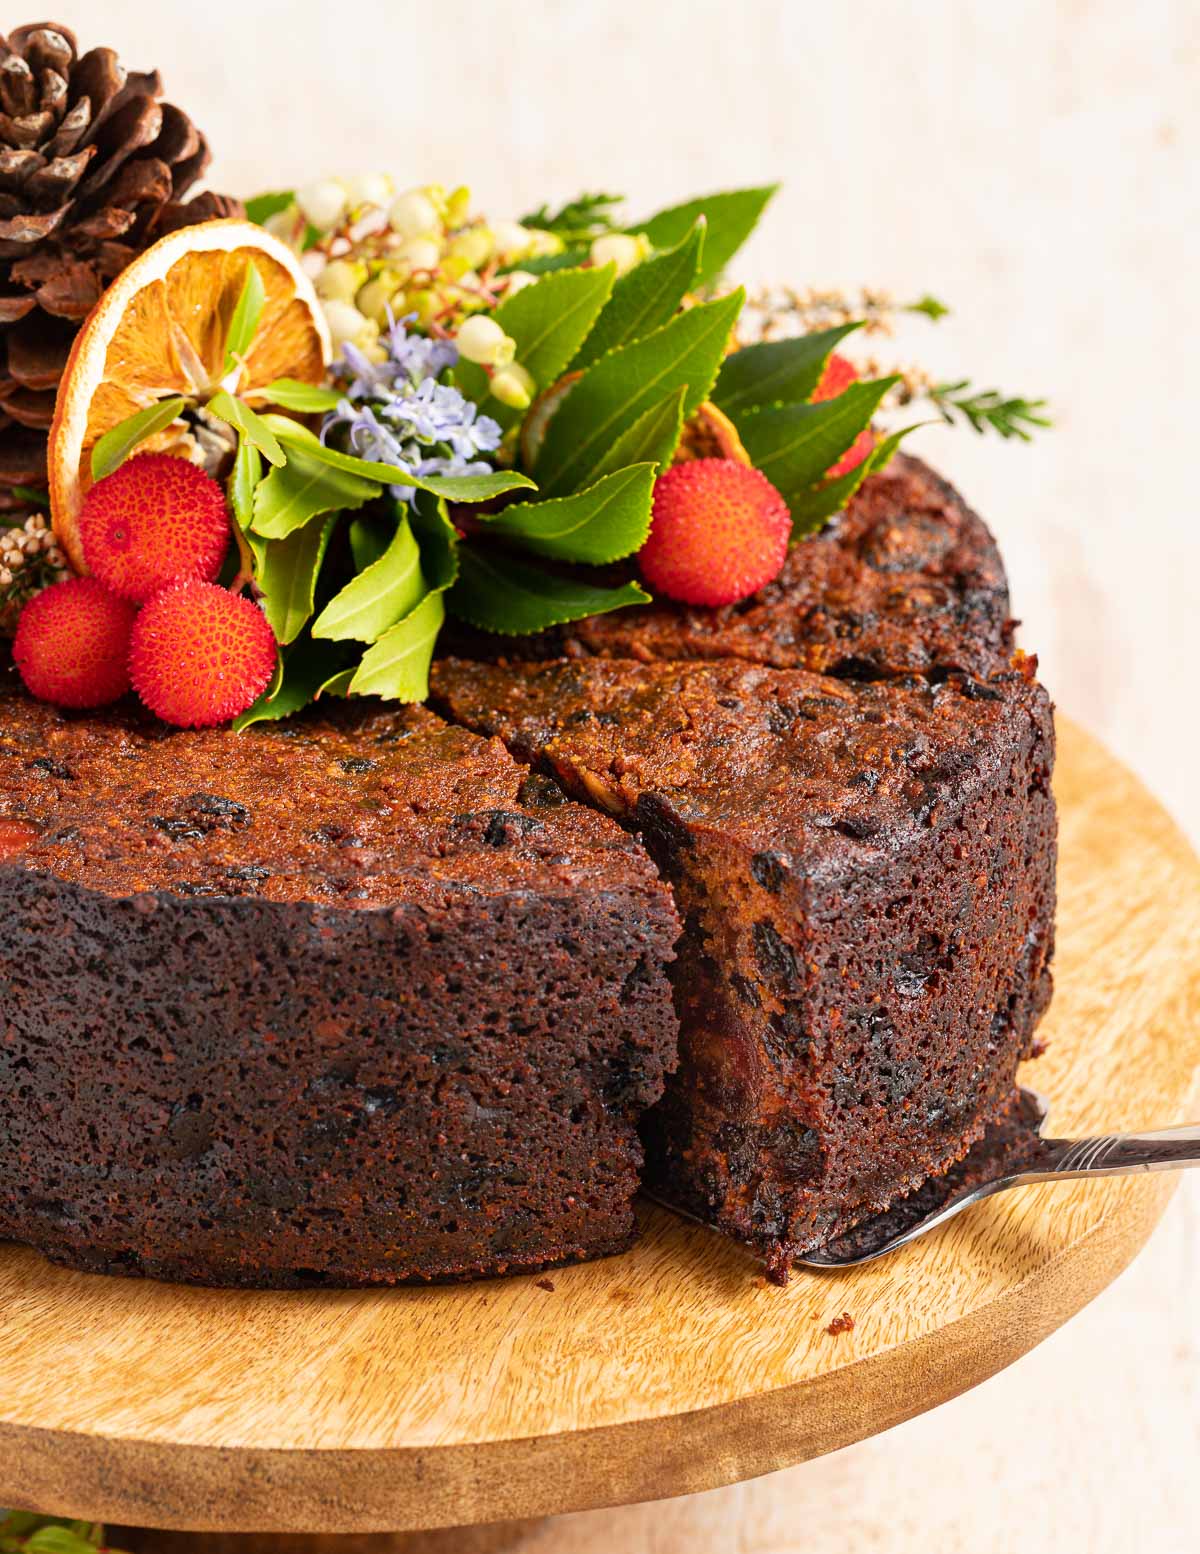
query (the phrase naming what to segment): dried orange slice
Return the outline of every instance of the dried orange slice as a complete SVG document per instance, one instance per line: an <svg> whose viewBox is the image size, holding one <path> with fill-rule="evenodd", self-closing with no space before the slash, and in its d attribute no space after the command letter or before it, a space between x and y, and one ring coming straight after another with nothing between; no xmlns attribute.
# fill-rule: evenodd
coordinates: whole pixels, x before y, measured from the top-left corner
<svg viewBox="0 0 1200 1554"><path fill-rule="evenodd" d="M79 511L91 481L91 452L97 441L115 426L164 397L183 395L203 400L222 385L245 396L283 376L312 384L321 382L332 351L323 312L311 284L291 250L256 225L238 218L181 229L160 240L127 267L106 291L79 332L61 380L48 446L53 529L75 569L85 571L78 526ZM267 293L254 340L229 378L223 377L228 332L250 261L257 267ZM182 424L175 423L143 446L180 451Z"/></svg>

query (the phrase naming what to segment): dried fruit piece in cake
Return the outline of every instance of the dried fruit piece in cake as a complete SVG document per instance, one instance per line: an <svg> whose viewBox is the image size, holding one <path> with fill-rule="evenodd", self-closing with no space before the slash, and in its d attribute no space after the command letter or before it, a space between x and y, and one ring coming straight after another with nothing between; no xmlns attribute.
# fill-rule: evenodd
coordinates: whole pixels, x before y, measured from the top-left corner
<svg viewBox="0 0 1200 1554"><path fill-rule="evenodd" d="M1050 995L1054 896L1053 728L1048 697L1019 671L937 684L857 684L732 662L682 664L591 660L505 667L447 662L435 666L434 695L451 716L483 732L500 734L515 752L639 833L674 892L684 928L674 978L681 1029L681 1066L647 1126L649 1180L660 1195L756 1248L779 1275L794 1257L958 1160L1012 1099L1015 1071Z"/></svg>

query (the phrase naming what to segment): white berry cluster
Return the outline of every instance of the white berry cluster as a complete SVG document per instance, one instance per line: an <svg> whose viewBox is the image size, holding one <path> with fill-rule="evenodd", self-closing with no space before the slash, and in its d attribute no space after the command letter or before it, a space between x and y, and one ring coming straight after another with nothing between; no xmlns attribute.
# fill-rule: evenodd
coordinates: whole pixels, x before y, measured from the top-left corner
<svg viewBox="0 0 1200 1554"><path fill-rule="evenodd" d="M0 526L0 631L7 632L14 628L17 612L31 595L67 575L67 562L43 514L38 513L10 526Z"/></svg>

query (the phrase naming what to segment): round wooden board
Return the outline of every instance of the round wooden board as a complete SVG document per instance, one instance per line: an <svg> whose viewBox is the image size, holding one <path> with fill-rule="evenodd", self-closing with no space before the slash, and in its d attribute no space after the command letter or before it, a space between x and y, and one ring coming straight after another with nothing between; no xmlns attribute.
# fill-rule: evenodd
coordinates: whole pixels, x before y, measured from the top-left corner
<svg viewBox="0 0 1200 1554"><path fill-rule="evenodd" d="M0 1504L169 1529L346 1533L489 1522L695 1492L783 1467L883 1430L974 1385L1026 1352L1103 1288L1145 1242L1174 1185L1162 1175L1028 1190L993 1200L904 1252L857 1271L797 1274L784 1291L766 1285L747 1256L709 1233L647 1207L642 1242L629 1256L549 1274L470 1286L381 1292L226 1293L70 1274L19 1248L0 1248ZM1024 1073L1026 1082L1053 1099L1053 1132L1097 1131L1186 1120L1200 1057L1200 870L1184 839L1153 800L1095 742L1062 726L1058 790L1062 811L1058 991L1044 1031L1050 1050ZM854 1330L831 1337L826 1326L847 1311Z"/></svg>

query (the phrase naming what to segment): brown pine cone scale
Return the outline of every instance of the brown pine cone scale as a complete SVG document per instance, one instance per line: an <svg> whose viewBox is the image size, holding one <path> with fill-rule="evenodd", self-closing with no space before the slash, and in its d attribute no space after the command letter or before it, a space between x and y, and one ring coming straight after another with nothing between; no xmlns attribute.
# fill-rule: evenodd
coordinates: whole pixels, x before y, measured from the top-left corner
<svg viewBox="0 0 1200 1554"><path fill-rule="evenodd" d="M100 47L81 54L73 31L50 21L19 27L0 39L0 510L10 505L5 496L12 486L45 484L45 433L52 420L56 390L77 329L115 276L157 238L184 225L239 213L241 205L225 196L206 193L184 200L209 163L208 143L184 111L162 100L159 72L127 72L112 49Z"/></svg>

